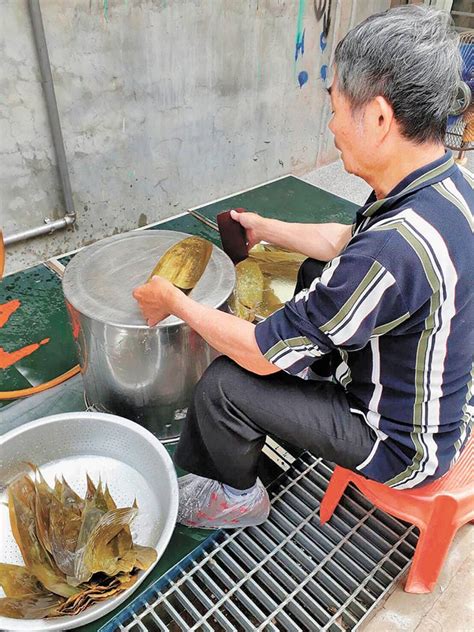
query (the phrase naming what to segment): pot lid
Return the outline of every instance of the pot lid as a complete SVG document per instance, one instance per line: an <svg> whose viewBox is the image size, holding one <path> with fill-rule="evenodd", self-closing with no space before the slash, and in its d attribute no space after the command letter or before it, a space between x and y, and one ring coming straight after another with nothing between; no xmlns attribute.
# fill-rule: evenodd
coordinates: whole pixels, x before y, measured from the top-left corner
<svg viewBox="0 0 474 632"><path fill-rule="evenodd" d="M81 313L91 318L108 324L126 327L148 328L132 294L133 289L144 283L162 255L173 245L191 235L179 232L163 230L146 230L123 234L102 240L78 252L66 268L63 279L63 291L68 302ZM220 307L229 297L235 285L235 270L230 258L221 250L213 245L211 257L204 273L189 296L198 302L213 307ZM169 316L157 326L164 327L183 323L176 316Z"/></svg>

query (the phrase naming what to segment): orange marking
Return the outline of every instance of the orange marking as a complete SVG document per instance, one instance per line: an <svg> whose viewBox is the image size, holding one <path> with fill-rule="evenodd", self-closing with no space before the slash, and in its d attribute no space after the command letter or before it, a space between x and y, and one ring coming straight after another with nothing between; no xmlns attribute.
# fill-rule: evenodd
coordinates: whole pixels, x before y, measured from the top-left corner
<svg viewBox="0 0 474 632"><path fill-rule="evenodd" d="M20 360L30 355L39 349L43 345L47 344L50 340L50 337L42 340L38 343L34 343L12 352L7 352L0 346L0 369L5 369L11 366ZM7 322L13 313L21 306L21 302L17 298L5 304L0 305L0 327L3 327Z"/></svg>
<svg viewBox="0 0 474 632"><path fill-rule="evenodd" d="M0 346L0 369L6 369L20 360L30 355L39 349L41 345L47 344L50 339L48 338L43 340L39 343L34 343L26 346L18 350L11 352L7 352Z"/></svg>
<svg viewBox="0 0 474 632"><path fill-rule="evenodd" d="M80 324L77 312L75 312L73 308L71 308L69 304L66 302L67 311L68 311L72 327L72 331L74 339L77 340L79 336L80 330Z"/></svg>
<svg viewBox="0 0 474 632"><path fill-rule="evenodd" d="M7 303L0 305L0 327L4 326L14 312L19 308L21 304L19 300L15 299Z"/></svg>

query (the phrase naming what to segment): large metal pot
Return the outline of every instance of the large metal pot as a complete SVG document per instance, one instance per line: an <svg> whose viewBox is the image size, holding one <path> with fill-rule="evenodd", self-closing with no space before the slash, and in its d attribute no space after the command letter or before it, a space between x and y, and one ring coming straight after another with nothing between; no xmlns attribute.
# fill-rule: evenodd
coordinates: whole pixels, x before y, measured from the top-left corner
<svg viewBox="0 0 474 632"><path fill-rule="evenodd" d="M137 421L163 441L171 441L178 437L193 388L217 353L201 337L178 318L171 316L152 329L147 326L132 295L132 290L144 282L160 257L168 248L189 235L175 231L154 230L133 232L103 240L79 252L66 268L63 280L63 288L74 334L78 347L87 403L96 409L121 415ZM235 272L231 260L214 245L207 269L189 296L203 304L224 309L235 284Z"/></svg>

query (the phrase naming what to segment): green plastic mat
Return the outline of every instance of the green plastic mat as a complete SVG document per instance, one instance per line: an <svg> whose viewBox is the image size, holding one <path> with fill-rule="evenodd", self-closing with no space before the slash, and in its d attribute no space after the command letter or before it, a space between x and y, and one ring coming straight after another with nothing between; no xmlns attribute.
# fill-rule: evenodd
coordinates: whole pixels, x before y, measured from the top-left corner
<svg viewBox="0 0 474 632"><path fill-rule="evenodd" d="M215 223L217 214L224 209L242 207L248 210L257 212L263 216L291 222L313 223L334 222L348 224L353 223L358 206L351 202L301 180L293 176L289 176L270 183L192 210L194 215Z"/></svg>
<svg viewBox="0 0 474 632"><path fill-rule="evenodd" d="M9 353L17 353L33 344L45 342L27 356L6 368L0 369L0 391L7 391L23 389L38 385L50 380L72 368L77 362L77 356L62 292L60 280L56 274L42 264L8 276L0 284L0 305L18 306L0 329L0 348ZM0 400L0 407L5 406L9 401ZM8 357L3 363L9 362Z"/></svg>

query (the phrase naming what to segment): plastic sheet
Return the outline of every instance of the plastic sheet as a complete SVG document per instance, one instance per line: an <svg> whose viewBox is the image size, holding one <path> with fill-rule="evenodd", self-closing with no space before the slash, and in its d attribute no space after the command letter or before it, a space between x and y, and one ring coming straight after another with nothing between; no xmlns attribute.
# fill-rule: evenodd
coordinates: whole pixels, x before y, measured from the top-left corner
<svg viewBox="0 0 474 632"><path fill-rule="evenodd" d="M270 509L270 502L268 494L262 482L258 478L256 488L247 495L237 496L226 494L221 482L189 474L178 479L179 489L178 523L198 528L215 529L225 529L252 526L256 526L263 523L267 519Z"/></svg>

